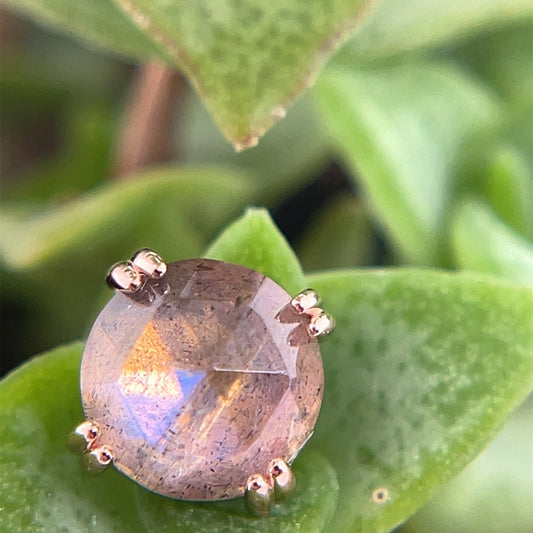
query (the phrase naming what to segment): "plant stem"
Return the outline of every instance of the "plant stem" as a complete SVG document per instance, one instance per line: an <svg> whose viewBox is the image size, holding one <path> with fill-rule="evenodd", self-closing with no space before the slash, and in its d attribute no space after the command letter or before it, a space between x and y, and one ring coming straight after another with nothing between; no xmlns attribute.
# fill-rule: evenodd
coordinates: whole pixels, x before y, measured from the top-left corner
<svg viewBox="0 0 533 533"><path fill-rule="evenodd" d="M125 104L118 135L114 169L114 175L123 178L144 167L165 162L173 158L175 149L172 144L172 131L174 126L176 106L177 101L186 89L186 83L184 79L178 72L158 63L149 63L139 67Z"/></svg>

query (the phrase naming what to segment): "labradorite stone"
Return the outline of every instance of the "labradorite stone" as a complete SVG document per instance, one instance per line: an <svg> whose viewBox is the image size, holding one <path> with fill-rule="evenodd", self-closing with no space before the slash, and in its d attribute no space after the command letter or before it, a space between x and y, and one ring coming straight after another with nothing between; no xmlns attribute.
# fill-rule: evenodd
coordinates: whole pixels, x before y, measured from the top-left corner
<svg viewBox="0 0 533 533"><path fill-rule="evenodd" d="M323 369L318 343L308 338L294 346L288 344L289 335L304 331L304 317L293 314L293 319L286 320L289 295L271 279L244 267L206 259L195 259L169 264L166 276L160 280L148 280L138 293L115 295L100 314L92 329L84 353L81 371L81 386L85 416L99 424L102 430L97 444L108 445L114 453L114 465L122 472L150 490L175 498L194 500L215 500L242 496L248 475L265 472L270 460L279 456L290 463L310 436L319 413L323 388ZM283 308L285 320L275 319Z"/></svg>

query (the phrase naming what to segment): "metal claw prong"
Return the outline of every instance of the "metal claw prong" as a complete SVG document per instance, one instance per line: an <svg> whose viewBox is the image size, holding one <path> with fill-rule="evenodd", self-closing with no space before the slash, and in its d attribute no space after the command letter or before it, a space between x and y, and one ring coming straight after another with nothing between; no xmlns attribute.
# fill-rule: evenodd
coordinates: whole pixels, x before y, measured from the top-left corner
<svg viewBox="0 0 533 533"><path fill-rule="evenodd" d="M308 331L310 335L314 337L326 335L332 332L335 328L335 321L333 317L329 314L319 308L315 308L313 314L308 326Z"/></svg>
<svg viewBox="0 0 533 533"><path fill-rule="evenodd" d="M98 436L100 431L98 425L92 421L85 421L75 428L68 437L67 443L70 450L74 452L81 453L89 450Z"/></svg>
<svg viewBox="0 0 533 533"><path fill-rule="evenodd" d="M122 291L132 292L138 290L142 284L142 279L132 262L128 261L115 264L110 270L107 276L106 280L109 286L112 288Z"/></svg>
<svg viewBox="0 0 533 533"><path fill-rule="evenodd" d="M275 500L280 501L284 500L293 493L296 485L295 477L289 465L281 458L277 458L270 462L268 468L268 473L273 481Z"/></svg>
<svg viewBox="0 0 533 533"><path fill-rule="evenodd" d="M274 500L274 490L272 486L262 474L254 474L248 478L245 494L246 500L249 507L256 515L260 516L269 514L271 508Z"/></svg>
<svg viewBox="0 0 533 533"><path fill-rule="evenodd" d="M147 248L137 251L132 258L132 262L136 268L145 274L153 278L161 278L167 272L167 266L159 254Z"/></svg>
<svg viewBox="0 0 533 533"><path fill-rule="evenodd" d="M97 474L102 472L109 467L113 460L113 454L108 446L101 446L88 451L84 456L85 466L90 473Z"/></svg>
<svg viewBox="0 0 533 533"><path fill-rule="evenodd" d="M305 289L292 299L290 303L293 308L300 314L305 313L319 305L321 300L319 294L315 290L311 289Z"/></svg>

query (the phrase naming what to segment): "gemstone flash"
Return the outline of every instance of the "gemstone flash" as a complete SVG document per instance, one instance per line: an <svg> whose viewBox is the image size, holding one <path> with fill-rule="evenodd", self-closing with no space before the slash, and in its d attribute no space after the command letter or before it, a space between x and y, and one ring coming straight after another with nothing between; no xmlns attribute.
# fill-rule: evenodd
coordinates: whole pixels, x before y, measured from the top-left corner
<svg viewBox="0 0 533 533"><path fill-rule="evenodd" d="M309 327L319 314L317 293L309 292L300 299L303 313L291 306L291 297L277 284L260 273L237 265L206 259L194 259L166 264L152 250L142 249L128 262L113 266L108 279L117 292L97 319L89 336L83 357L80 378L85 417L99 427L98 436L83 456L90 469L96 473L112 463L117 469L148 489L172 498L191 500L221 500L245 495L255 513L267 513L275 498L281 499L292 490L294 479L286 461L294 459L311 434L318 416L323 393L323 371L319 345ZM288 312L287 320L277 318L284 309ZM300 332L294 342L289 342L294 330ZM322 333L326 329L320 321L316 326Z"/></svg>

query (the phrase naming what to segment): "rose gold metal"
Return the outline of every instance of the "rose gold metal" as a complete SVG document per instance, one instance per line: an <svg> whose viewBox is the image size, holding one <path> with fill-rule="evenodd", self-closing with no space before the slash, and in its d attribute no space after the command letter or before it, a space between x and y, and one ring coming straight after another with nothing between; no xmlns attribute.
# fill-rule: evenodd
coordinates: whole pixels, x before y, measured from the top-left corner
<svg viewBox="0 0 533 533"><path fill-rule="evenodd" d="M135 253L131 260L137 271L153 278L161 278L167 271L167 266L159 254L148 248L144 248Z"/></svg>
<svg viewBox="0 0 533 533"><path fill-rule="evenodd" d="M281 501L289 497L294 491L296 484L295 476L294 476L290 467L283 459L278 458L271 461L268 467L268 473L272 480L276 501Z"/></svg>
<svg viewBox="0 0 533 533"><path fill-rule="evenodd" d="M259 474L254 474L248 478L245 495L248 506L258 516L269 514L274 498L274 491L273 487L263 475Z"/></svg>
<svg viewBox="0 0 533 533"><path fill-rule="evenodd" d="M142 284L142 280L138 271L130 261L115 264L110 270L106 279L107 282L110 287L120 291L132 292L138 290Z"/></svg>

